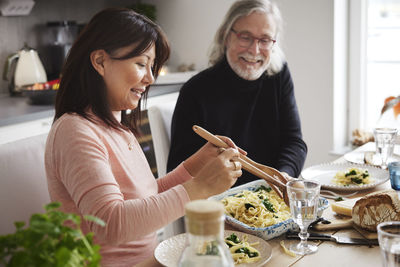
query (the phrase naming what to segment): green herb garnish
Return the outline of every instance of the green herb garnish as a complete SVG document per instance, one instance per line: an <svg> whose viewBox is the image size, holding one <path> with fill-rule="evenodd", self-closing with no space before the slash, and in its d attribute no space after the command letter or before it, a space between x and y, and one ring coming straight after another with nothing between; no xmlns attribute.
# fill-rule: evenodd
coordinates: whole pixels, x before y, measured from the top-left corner
<svg viewBox="0 0 400 267"><path fill-rule="evenodd" d="M237 244L241 243L240 242L240 239L238 237L235 233L232 233L231 235L226 238L226 240L231 241Z"/></svg>
<svg viewBox="0 0 400 267"><path fill-rule="evenodd" d="M250 259L251 258L259 256L258 255L258 253L256 252L252 252L246 247L242 248L240 248L235 251L235 253L244 253L248 255Z"/></svg>
<svg viewBox="0 0 400 267"><path fill-rule="evenodd" d="M262 202L262 203L268 211L275 213L276 212L274 208L272 203L270 203L268 199L264 199Z"/></svg>
<svg viewBox="0 0 400 267"><path fill-rule="evenodd" d="M352 175L356 175L357 174L355 170L351 170L350 172L346 173L345 174L346 177Z"/></svg>
<svg viewBox="0 0 400 267"><path fill-rule="evenodd" d="M263 185L261 185L261 186L257 188L254 192L258 192L262 190L267 191L265 192L269 192L273 189L269 188L268 188Z"/></svg>
<svg viewBox="0 0 400 267"><path fill-rule="evenodd" d="M350 179L352 180L351 181L357 184L362 184L363 182L362 178L354 177Z"/></svg>
<svg viewBox="0 0 400 267"><path fill-rule="evenodd" d="M255 208L255 206L249 203L245 203L245 206L246 210L247 210L252 207L253 208Z"/></svg>
<svg viewBox="0 0 400 267"><path fill-rule="evenodd" d="M335 200L337 202L345 200L341 197L337 197Z"/></svg>

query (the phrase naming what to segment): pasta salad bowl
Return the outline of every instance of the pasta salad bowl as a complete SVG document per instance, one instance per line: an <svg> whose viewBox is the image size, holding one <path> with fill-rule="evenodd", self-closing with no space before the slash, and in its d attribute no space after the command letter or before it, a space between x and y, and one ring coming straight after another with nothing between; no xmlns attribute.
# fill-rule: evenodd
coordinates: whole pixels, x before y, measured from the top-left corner
<svg viewBox="0 0 400 267"><path fill-rule="evenodd" d="M243 232L257 236L266 240L272 239L281 235L285 233L290 230L297 230L298 228L297 224L290 218L290 216L286 219L269 226L265 227L257 227L251 226L235 218L228 214L226 214L225 219L226 223L236 229ZM257 180L249 183L238 186L218 195L213 196L208 199L210 199L218 201L222 201L227 198L235 195L240 194L246 190L254 192L258 190L262 186L270 190L270 186L263 180ZM323 212L329 205L328 200L324 198L320 197L318 207L317 217L321 217Z"/></svg>

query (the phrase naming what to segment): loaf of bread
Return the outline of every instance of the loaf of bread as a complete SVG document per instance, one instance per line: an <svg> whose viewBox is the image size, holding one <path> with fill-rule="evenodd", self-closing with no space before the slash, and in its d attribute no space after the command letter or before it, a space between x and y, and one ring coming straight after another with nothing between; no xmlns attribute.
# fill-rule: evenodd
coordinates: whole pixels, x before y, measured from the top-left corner
<svg viewBox="0 0 400 267"><path fill-rule="evenodd" d="M379 223L387 221L400 221L400 201L397 192L393 190L384 190L386 191L375 192L367 195L363 197L357 201L352 209L352 218L354 223L358 226L364 229L371 231L376 232L376 228Z"/></svg>

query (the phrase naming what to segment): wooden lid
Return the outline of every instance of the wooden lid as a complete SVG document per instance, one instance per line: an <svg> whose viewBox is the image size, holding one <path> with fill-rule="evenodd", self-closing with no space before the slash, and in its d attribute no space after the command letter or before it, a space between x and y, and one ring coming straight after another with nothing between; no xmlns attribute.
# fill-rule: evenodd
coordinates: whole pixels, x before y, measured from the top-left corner
<svg viewBox="0 0 400 267"><path fill-rule="evenodd" d="M218 234L221 229L220 227L223 221L224 208L223 204L217 201L211 200L197 200L187 203L185 209L185 215L186 213L188 231L193 234L198 235L211 235Z"/></svg>

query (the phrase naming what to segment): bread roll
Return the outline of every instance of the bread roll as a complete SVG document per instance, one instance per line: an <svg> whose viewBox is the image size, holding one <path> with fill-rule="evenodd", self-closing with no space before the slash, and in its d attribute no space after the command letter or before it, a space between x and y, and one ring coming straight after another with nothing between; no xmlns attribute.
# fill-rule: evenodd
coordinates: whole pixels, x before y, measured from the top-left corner
<svg viewBox="0 0 400 267"><path fill-rule="evenodd" d="M400 201L397 192L393 190L386 190L384 191L376 192L366 195L356 202L352 210L352 218L354 223L358 226L362 228L367 230L376 232L376 228L379 223L387 221L400 221Z"/></svg>

